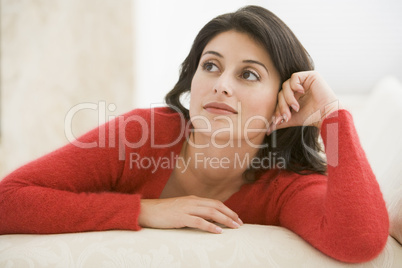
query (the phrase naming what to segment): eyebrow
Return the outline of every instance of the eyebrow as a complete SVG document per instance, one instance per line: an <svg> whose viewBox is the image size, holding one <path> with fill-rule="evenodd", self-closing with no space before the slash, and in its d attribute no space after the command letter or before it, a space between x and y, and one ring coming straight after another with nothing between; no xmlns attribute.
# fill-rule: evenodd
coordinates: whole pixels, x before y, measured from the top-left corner
<svg viewBox="0 0 402 268"><path fill-rule="evenodd" d="M243 63L248 63L257 64L263 67L267 72L269 75L269 72L266 66L262 63L258 61L254 60L243 60ZM203 56L207 54L210 54L215 55L221 58L224 58L223 55L218 52L214 51L207 51L201 55Z"/></svg>

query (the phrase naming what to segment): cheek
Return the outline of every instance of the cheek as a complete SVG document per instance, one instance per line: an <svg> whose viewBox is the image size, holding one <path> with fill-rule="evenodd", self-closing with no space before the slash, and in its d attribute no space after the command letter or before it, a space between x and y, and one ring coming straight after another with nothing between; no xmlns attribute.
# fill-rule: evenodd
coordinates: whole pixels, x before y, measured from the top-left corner
<svg viewBox="0 0 402 268"><path fill-rule="evenodd" d="M264 110L264 111L268 117L271 117L274 113L276 108L277 102L277 95L276 93L271 95L261 104L265 107Z"/></svg>
<svg viewBox="0 0 402 268"><path fill-rule="evenodd" d="M191 92L197 95L201 95L205 93L208 89L210 85L210 79L204 75L203 75L201 71L196 71L196 72L193 77L191 84Z"/></svg>
<svg viewBox="0 0 402 268"><path fill-rule="evenodd" d="M191 87L190 107L190 116L193 115L200 113L199 109L202 105L201 101L201 97L203 94L203 90L204 86L202 82L202 80L198 74L198 72L196 72L192 80Z"/></svg>
<svg viewBox="0 0 402 268"><path fill-rule="evenodd" d="M264 91L264 92L260 94L250 95L246 96L246 99L248 99L247 104L244 108L244 111L246 111L246 114L250 116L251 115L270 116L274 113L276 107L277 101L277 92L271 90L269 91Z"/></svg>
<svg viewBox="0 0 402 268"><path fill-rule="evenodd" d="M269 92L271 93L261 94L252 98L251 99L249 95L249 100L246 105L243 105L242 109L243 127L258 129L263 129L267 127L266 124L271 122L274 114L277 102L277 92Z"/></svg>
<svg viewBox="0 0 402 268"><path fill-rule="evenodd" d="M212 79L206 75L204 75L202 71L198 70L197 70L193 77L191 84L191 94L190 105L193 104L200 104L202 99L201 98L209 94L214 86L214 79Z"/></svg>

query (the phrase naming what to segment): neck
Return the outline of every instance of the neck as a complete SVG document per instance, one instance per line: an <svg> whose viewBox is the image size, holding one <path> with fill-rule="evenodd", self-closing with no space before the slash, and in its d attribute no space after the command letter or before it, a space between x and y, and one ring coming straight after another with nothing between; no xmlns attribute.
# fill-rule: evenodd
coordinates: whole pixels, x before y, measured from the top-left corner
<svg viewBox="0 0 402 268"><path fill-rule="evenodd" d="M237 192L244 183L243 175L252 159L258 151L258 148L254 148L243 140L232 146L222 140L215 140L211 143L212 139L204 136L193 134L183 148L181 155L187 164L187 168L179 167L176 171L176 177L179 178L179 184L182 189L183 194L193 194L198 196L224 200L235 192Z"/></svg>

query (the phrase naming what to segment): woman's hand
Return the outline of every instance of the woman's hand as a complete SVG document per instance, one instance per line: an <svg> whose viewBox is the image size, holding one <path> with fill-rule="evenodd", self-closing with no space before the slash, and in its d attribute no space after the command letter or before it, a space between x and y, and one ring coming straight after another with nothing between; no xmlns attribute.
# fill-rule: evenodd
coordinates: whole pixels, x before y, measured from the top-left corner
<svg viewBox="0 0 402 268"><path fill-rule="evenodd" d="M177 228L190 227L199 229L214 233L221 233L223 229L212 222L214 222L222 224L231 228L237 228L243 224L238 215L222 203L221 201L193 196L162 199L145 199L141 200L141 212L138 219L139 225L143 227L160 228Z"/></svg>
<svg viewBox="0 0 402 268"><path fill-rule="evenodd" d="M321 75L314 71L308 71L304 72L299 72L292 74L291 78L285 81L282 85L282 89L278 95L278 100L274 115L273 126L272 130L294 126L303 126L312 125L320 128L322 122L328 114L341 108L337 99L333 91L321 76Z"/></svg>

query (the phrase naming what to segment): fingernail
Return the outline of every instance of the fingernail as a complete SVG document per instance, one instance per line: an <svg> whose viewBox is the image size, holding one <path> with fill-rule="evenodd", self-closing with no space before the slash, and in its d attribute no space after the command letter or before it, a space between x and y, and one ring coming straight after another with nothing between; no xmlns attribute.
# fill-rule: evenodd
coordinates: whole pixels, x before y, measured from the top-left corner
<svg viewBox="0 0 402 268"><path fill-rule="evenodd" d="M299 110L298 106L294 104L291 105L291 106L294 111L298 112Z"/></svg>
<svg viewBox="0 0 402 268"><path fill-rule="evenodd" d="M286 114L285 114L282 116L284 121L288 122L288 119ZM282 121L281 123L283 123Z"/></svg>
<svg viewBox="0 0 402 268"><path fill-rule="evenodd" d="M216 229L217 233L222 233L223 232L222 228L221 228L217 226Z"/></svg>
<svg viewBox="0 0 402 268"><path fill-rule="evenodd" d="M237 222L233 221L232 223L235 228L239 228L240 226Z"/></svg>
<svg viewBox="0 0 402 268"><path fill-rule="evenodd" d="M277 124L282 123L283 120L281 116L280 116L276 118L275 121L275 125L279 125Z"/></svg>
<svg viewBox="0 0 402 268"><path fill-rule="evenodd" d="M239 221L240 225L243 225L244 224L242 220L239 218L238 219L238 223Z"/></svg>

